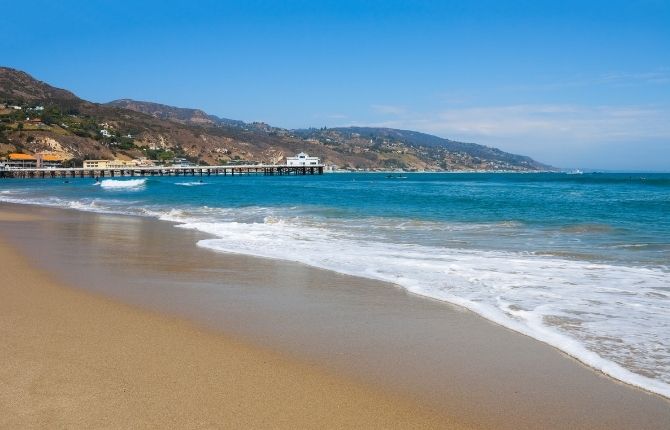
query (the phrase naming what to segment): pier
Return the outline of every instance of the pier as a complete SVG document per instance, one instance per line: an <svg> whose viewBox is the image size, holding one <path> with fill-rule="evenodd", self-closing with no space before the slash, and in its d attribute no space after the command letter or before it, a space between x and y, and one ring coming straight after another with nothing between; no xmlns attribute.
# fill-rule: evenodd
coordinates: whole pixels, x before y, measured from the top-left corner
<svg viewBox="0 0 670 430"><path fill-rule="evenodd" d="M217 166L131 166L120 168L28 168L0 169L0 178L104 178L127 177L176 176L228 176L251 175L277 176L296 175L323 175L324 165L297 166L279 165L222 165Z"/></svg>

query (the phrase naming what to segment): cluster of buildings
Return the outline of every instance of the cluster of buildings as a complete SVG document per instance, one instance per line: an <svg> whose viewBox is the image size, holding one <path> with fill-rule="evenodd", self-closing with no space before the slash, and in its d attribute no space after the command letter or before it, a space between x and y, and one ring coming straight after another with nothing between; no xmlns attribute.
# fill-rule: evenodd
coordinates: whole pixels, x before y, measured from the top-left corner
<svg viewBox="0 0 670 430"><path fill-rule="evenodd" d="M126 160L117 159L113 160L85 160L83 163L83 168L90 169L120 169L136 167L149 167L156 166L156 161L145 158L138 158L140 159ZM170 166L187 167L195 166L195 164L184 158L175 158L168 163Z"/></svg>
<svg viewBox="0 0 670 430"><path fill-rule="evenodd" d="M21 169L40 169L59 168L63 167L63 163L67 158L55 154L41 153L33 155L21 153L10 153L4 160L0 158L0 169L6 169L10 170ZM86 169L123 169L137 167L149 167L157 165L154 161L143 158L138 159L128 160L113 159L115 160L98 159L96 160L84 160L82 167ZM171 166L186 167L195 166L192 162L183 158L175 158L170 164Z"/></svg>
<svg viewBox="0 0 670 430"><path fill-rule="evenodd" d="M0 109L5 109L5 108L9 109L18 110L23 110L23 107L18 105L7 105L3 103L0 103ZM30 107L26 109L29 110L37 111L39 112L44 111L44 107L42 106L37 106L30 108Z"/></svg>
<svg viewBox="0 0 670 430"><path fill-rule="evenodd" d="M10 153L4 161L0 161L0 167L3 167L7 169L23 169L46 168L57 168L62 167L63 163L66 159L62 156L56 154L44 153L40 153L33 155L18 153Z"/></svg>
<svg viewBox="0 0 670 430"><path fill-rule="evenodd" d="M156 164L151 160L144 158L139 159L127 160L114 159L116 160L106 160L102 159L96 160L83 160L83 168L88 169L122 169L136 167L148 167L153 166Z"/></svg>
<svg viewBox="0 0 670 430"><path fill-rule="evenodd" d="M41 169L58 168L63 167L63 162L68 159L60 155L49 153L38 153L34 155L19 153L10 153L4 161L0 159L0 169ZM144 158L129 160L119 160L121 159L109 160L100 159L94 160L85 160L82 167L86 169L125 169L137 167L148 167L155 166L157 162ZM315 166L320 165L320 159L317 157L312 157L302 152L293 157L286 157L286 166ZM191 162L184 158L175 158L168 165L180 167L187 167L196 166Z"/></svg>

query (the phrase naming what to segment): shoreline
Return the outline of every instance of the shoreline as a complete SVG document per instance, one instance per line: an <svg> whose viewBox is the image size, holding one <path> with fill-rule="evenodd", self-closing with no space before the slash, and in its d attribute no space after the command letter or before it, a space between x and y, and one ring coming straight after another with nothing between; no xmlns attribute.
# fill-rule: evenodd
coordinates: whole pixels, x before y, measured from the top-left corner
<svg viewBox="0 0 670 430"><path fill-rule="evenodd" d="M572 359L590 370L613 380L666 400L670 401L670 395L664 385L651 378L633 372L614 362L603 358L567 337L557 333L532 333L525 327L506 320L496 315L480 311L473 304L466 301L458 300L458 297L441 299L394 284L386 280L369 276L364 279L398 288L423 300L434 300L440 303L458 307L506 330L510 330L535 341L541 342ZM69 211L79 211L90 214L109 215L117 215L123 217L134 217L167 224L171 227L179 227L183 222L160 218L154 215L144 215L122 212L89 210L82 208L69 208L60 206L42 205L36 202L28 201L26 202L0 202L0 204L33 206L39 208L46 208ZM224 252L203 246L206 250L222 255L235 255L243 258L260 259L266 259L284 264L295 264L311 269L328 272L360 279L360 275L309 264L290 259L279 259L253 254L230 252ZM199 231L201 239L218 239L215 235ZM557 344L568 345L563 348Z"/></svg>
<svg viewBox="0 0 670 430"><path fill-rule="evenodd" d="M463 428L432 410L409 400L324 371L314 366L291 359L175 318L140 309L64 285L32 265L0 235L0 256L5 270L0 274L2 353L0 373L3 389L0 395L0 428L89 427L154 427L175 426L181 428L239 427L306 428ZM0 212L0 223L13 223L40 218Z"/></svg>
<svg viewBox="0 0 670 430"><path fill-rule="evenodd" d="M639 427L641 415L649 413L652 418L647 419L647 424L651 424L659 419L670 418L670 404L662 397L615 381L609 377L600 374L595 370L578 362L573 358L553 347L543 344L540 348L533 344L540 342L526 336L501 327L467 311L454 310L452 306L439 301L429 305L424 297L407 298L411 293L400 291L389 291L389 286L377 281L367 281L357 278L334 274L316 274L323 271L308 267L300 268L311 276L319 276L320 281L331 281L335 278L341 282L337 287L342 287L341 283L348 283L357 282L370 289L366 294L376 295L376 299L381 299L390 301L385 306L384 312L388 312L399 303L416 307L419 317L432 318L446 318L450 324L461 324L466 333L452 333L444 335L446 340L462 342L457 345L467 349L463 352L467 357L445 350L435 350L440 347L431 339L418 339L424 344L415 346L425 347L425 351L420 349L412 364L411 356L399 369L407 374L400 374L398 379L403 380L388 387L378 383L391 372L397 371L398 363L383 363L379 375L373 375L369 378L364 374L370 371L370 365L361 365L345 360L341 362L330 359L330 353L339 352L337 347L353 348L345 342L333 349L317 347L315 352L301 345L292 344L290 340L282 339L278 342L273 343L273 339L284 334L273 332L266 327L261 329L256 328L243 330L233 333L235 338L251 339L253 344L267 346L272 350L278 350L282 353L288 352L293 357L320 367L325 362L327 370L334 370L336 374L343 374L347 377L351 376L362 381L369 386L379 386L396 394L401 393L409 394L410 398L419 400L423 404L433 408L439 407L447 411L447 415L451 417L456 416L456 422L466 421L471 425L477 425L485 428L490 427L495 423L497 428L519 428L520 423L529 421L516 419L509 420L505 413L520 413L512 409L515 402L500 401L498 406L503 411L502 416L500 411L490 415L473 419L472 415L476 409L472 402L488 402L495 405L495 399L501 394L522 388L526 393L522 396L527 396L531 392L539 390L544 398L540 401L535 401L541 408L529 422L552 422L551 428L571 428L568 424L572 422L572 428L627 428L621 423L620 418L613 420L614 416L596 419L583 416L590 408L586 407L583 411L569 412L561 409L550 413L547 403L551 400L555 405L565 401L568 394L578 386L587 392L576 397L597 404L599 409L615 411L616 405L626 399L636 398L637 405L645 405L646 412L633 414L631 422L635 422L639 428L659 428L652 425ZM235 318L218 320L211 315L204 317L197 312L190 314L177 306L172 309L164 303L155 304L155 291L149 293L149 303L144 303L136 297L124 297L124 294L112 294L113 298L163 313L172 314L189 319L193 319L209 327L217 329L228 327L232 324L239 324ZM49 223L48 218L53 218L55 213L65 219L74 218L73 222L84 220L91 222L95 219L104 219L108 225L104 226L108 231L112 226L123 223L120 216L110 216L80 212L75 216L67 210L59 209L45 209L34 206L26 206L32 208L22 213L33 211L31 223ZM523 370L508 361L522 359L509 348L520 347L526 349L531 358L549 361L545 368L541 368L546 364L533 364L534 360L529 360L527 369L530 377L528 383L521 383L517 386L505 376L490 371L490 367L501 367L497 370L519 372ZM248 266L243 266L242 271L259 269L286 270L290 267L294 267L298 265L273 261L261 263L259 268L256 259L251 257L224 256L202 249L190 251L197 254L198 258L205 256L213 261L232 261L240 264L244 261L252 261ZM419 364L434 365L442 365L442 371L449 371L448 367L455 367L458 372L444 376L440 376L443 380L425 389L425 391L433 391L433 395L424 396L424 394L408 388L419 383L433 383L426 378L426 374L431 377L430 371L426 372L412 368ZM145 219L140 221L127 223L141 225L145 228L151 228L164 234L172 230L171 236L178 237L182 240L190 234L158 221ZM352 350L356 354L369 355L373 358L380 358L374 355L380 353L375 348L384 351L384 346L362 347L356 342L365 341L370 341L370 333L363 333L364 339L345 339L359 349ZM425 336L421 329L425 329L425 324L406 319L406 323L418 325L415 327L408 327L391 326L401 332L412 333L416 335ZM490 352L497 351L500 355L501 364L494 360L477 357L468 360L467 354L473 355ZM304 333L305 342L318 344L325 341L320 337L325 333L319 332L317 337L314 333ZM588 400L595 394L605 395L603 390L615 390L614 395ZM428 354L439 353L444 354L441 358L446 360L447 364L439 363L437 359L428 357ZM533 386L538 384L539 378L544 378L543 383L555 384L552 388ZM262 309L257 311L253 310L242 313L244 319L263 311ZM383 322L391 324L387 314L375 318ZM583 378L586 373L590 374L584 384L578 384L578 379ZM93 291L109 296L109 291L103 287L100 291ZM464 387L473 386L473 393L463 392ZM337 297L333 305L341 306L342 297ZM589 388L589 382L596 383L603 388ZM429 327L440 327L443 322L437 321ZM493 337L501 336L506 339L497 343ZM460 379L453 387L445 382L454 382L454 378ZM482 390L494 391L496 395L486 395ZM610 408L605 399L615 400ZM176 298L185 290L174 291ZM560 383L557 378L567 379L568 383ZM505 340L512 342L511 346L504 347ZM268 276L262 276L261 281L267 283ZM41 213L46 215L47 220L40 220ZM545 390L557 390L557 393L546 393ZM439 390L448 390L450 386L454 392L443 392ZM253 326L254 322L245 321L245 324ZM3 204L5 208L10 207L10 212L13 205ZM52 220L49 225L52 226L59 223ZM540 374L549 372L549 377L544 377ZM190 303L185 307L193 307L195 303ZM348 367L353 367L355 371L349 372ZM532 410L534 407L527 407L522 410ZM352 306L351 302L346 302L345 306ZM332 322L331 317L327 317L326 321ZM425 359L429 359L428 363L421 363ZM537 428L531 424L526 428ZM632 413L631 408L626 407L629 413ZM354 289L344 292L352 293ZM473 359L474 363L466 364ZM502 382L495 379L503 378ZM375 330L375 335L381 334ZM475 339L469 339L468 334ZM272 313L277 309L271 308ZM0 216L0 223L4 221ZM4 229L0 225L0 232ZM445 312L448 316L441 316ZM579 372L576 368L583 368ZM446 407L449 403L453 407ZM387 329L383 327L376 330ZM519 374L515 377L523 377ZM371 322L377 323L376 319ZM333 298L328 296L328 300ZM376 303L375 299L371 303Z"/></svg>

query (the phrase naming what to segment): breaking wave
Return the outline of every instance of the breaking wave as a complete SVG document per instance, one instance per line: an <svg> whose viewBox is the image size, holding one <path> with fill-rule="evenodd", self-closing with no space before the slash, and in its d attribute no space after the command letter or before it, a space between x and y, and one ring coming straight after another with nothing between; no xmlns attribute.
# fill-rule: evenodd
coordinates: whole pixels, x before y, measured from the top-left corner
<svg viewBox="0 0 670 430"><path fill-rule="evenodd" d="M142 188L146 185L147 179L142 177L141 179L119 180L107 179L100 181L100 187L104 189L120 190L123 189L137 189Z"/></svg>

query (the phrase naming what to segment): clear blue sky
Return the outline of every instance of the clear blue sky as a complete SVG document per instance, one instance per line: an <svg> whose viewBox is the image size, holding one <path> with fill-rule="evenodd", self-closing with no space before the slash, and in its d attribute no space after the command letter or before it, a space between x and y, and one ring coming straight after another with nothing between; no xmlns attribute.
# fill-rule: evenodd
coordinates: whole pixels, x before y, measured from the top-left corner
<svg viewBox="0 0 670 430"><path fill-rule="evenodd" d="M41 80L72 90L82 98L98 102L129 98L203 109L215 115L291 128L350 125L379 125L418 130L449 138L492 145L560 166L612 169L670 170L670 0L626 1L391 1L258 1L74 1L2 1L0 13L0 64L24 70Z"/></svg>

